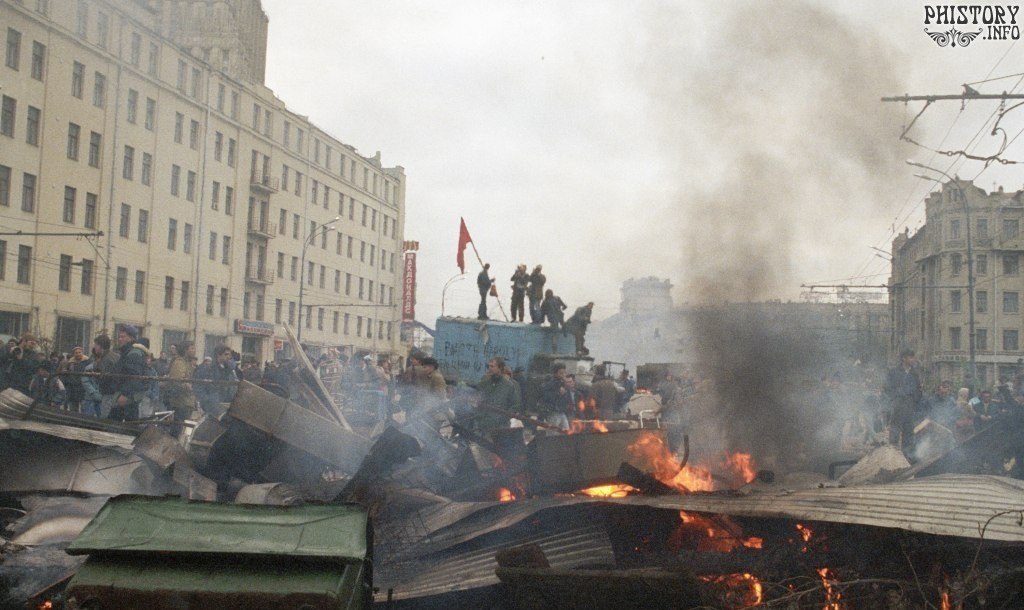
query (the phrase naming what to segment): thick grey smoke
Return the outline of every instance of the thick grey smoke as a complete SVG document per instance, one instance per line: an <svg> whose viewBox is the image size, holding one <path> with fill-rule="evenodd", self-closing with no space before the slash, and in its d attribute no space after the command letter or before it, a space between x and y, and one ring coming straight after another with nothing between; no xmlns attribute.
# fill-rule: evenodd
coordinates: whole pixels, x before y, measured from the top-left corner
<svg viewBox="0 0 1024 610"><path fill-rule="evenodd" d="M832 14L826 4L789 1L716 4L726 13L717 21L700 23L706 33L697 54L657 53L665 41L651 45L663 77L649 87L666 124L662 148L674 152L679 163L678 204L674 219L678 224L682 258L680 282L685 300L706 306L689 329L693 352L689 358L714 378L716 404L708 410L723 434L721 449L755 450L755 457L775 459L804 439L815 437L815 426L832 423L833 413L809 413L800 408L799 379L818 379L824 362L831 362L814 333L782 332L755 309L722 308L723 304L795 296L807 270L817 253L847 248L851 259L863 257L867 239L856 233L857 218L881 213L891 198L889 190L904 170L895 140L901 128L883 112L878 98L890 91L902 91L899 62L892 49ZM651 26L661 36L680 35L663 17Z"/></svg>

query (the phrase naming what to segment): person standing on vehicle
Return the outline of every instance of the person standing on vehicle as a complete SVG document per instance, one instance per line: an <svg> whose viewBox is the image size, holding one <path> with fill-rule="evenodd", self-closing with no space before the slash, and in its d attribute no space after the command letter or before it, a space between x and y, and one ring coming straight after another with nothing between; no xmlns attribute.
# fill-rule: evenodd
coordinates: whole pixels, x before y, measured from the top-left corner
<svg viewBox="0 0 1024 610"><path fill-rule="evenodd" d="M512 322L524 322L524 301L529 283L529 278L526 272L526 265L522 264L517 267L515 272L510 279L512 283L511 287L512 293L511 300ZM533 307L531 299L531 317Z"/></svg>
<svg viewBox="0 0 1024 610"><path fill-rule="evenodd" d="M485 263L482 270L478 275L477 280L478 288L481 299L478 309L478 319L483 320L489 319L487 313L487 305L486 300L493 284L493 280L489 275L490 263Z"/></svg>
<svg viewBox="0 0 1024 610"><path fill-rule="evenodd" d="M544 287L546 282L546 278L542 272L542 265L538 264L529 276L529 281L528 296L531 319L531 323L540 325L543 321L542 302L545 294Z"/></svg>

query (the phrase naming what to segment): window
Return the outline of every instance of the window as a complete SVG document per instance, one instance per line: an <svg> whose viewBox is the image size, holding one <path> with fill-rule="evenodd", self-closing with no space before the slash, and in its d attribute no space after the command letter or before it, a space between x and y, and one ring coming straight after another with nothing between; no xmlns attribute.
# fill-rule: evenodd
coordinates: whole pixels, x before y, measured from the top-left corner
<svg viewBox="0 0 1024 610"><path fill-rule="evenodd" d="M149 46L148 61L147 71L152 76L157 76L159 63L159 46L152 41Z"/></svg>
<svg viewBox="0 0 1024 610"><path fill-rule="evenodd" d="M97 23L98 41L98 45L103 48L107 47L109 28L109 18L106 13L100 12L98 15Z"/></svg>
<svg viewBox="0 0 1024 610"><path fill-rule="evenodd" d="M308 330L312 327L312 306L306 306L305 317L305 326Z"/></svg>
<svg viewBox="0 0 1024 610"><path fill-rule="evenodd" d="M2 96L2 105L0 105L0 134L10 137L14 137L14 129L16 114L16 99L6 96Z"/></svg>
<svg viewBox="0 0 1024 610"><path fill-rule="evenodd" d="M148 240L148 211L141 208L138 212L138 227L137 238L140 243L146 243Z"/></svg>
<svg viewBox="0 0 1024 610"><path fill-rule="evenodd" d="M170 188L170 194L173 196L178 196L180 191L180 180L181 168L177 165L172 165L171 181Z"/></svg>
<svg viewBox="0 0 1024 610"><path fill-rule="evenodd" d="M124 148L123 171L123 178L127 180L133 180L134 166L134 148L126 145Z"/></svg>
<svg viewBox="0 0 1024 610"><path fill-rule="evenodd" d="M297 214L293 214L293 236L294 240L299 238L300 224L300 216Z"/></svg>
<svg viewBox="0 0 1024 610"><path fill-rule="evenodd" d="M36 189L37 179L35 175L24 173L23 178L22 203L21 207L22 211L32 213L34 212L35 208Z"/></svg>
<svg viewBox="0 0 1024 610"><path fill-rule="evenodd" d="M1003 330L1003 351L1015 351L1019 350L1019 330Z"/></svg>
<svg viewBox="0 0 1024 610"><path fill-rule="evenodd" d="M336 234L336 255L342 255L343 236L340 232Z"/></svg>
<svg viewBox="0 0 1024 610"><path fill-rule="evenodd" d="M286 234L287 214L287 210L281 207L279 215L278 233L282 235Z"/></svg>
<svg viewBox="0 0 1024 610"><path fill-rule="evenodd" d="M78 160L79 152L80 130L80 126L70 122L68 127L67 148L67 158L73 160Z"/></svg>
<svg viewBox="0 0 1024 610"><path fill-rule="evenodd" d="M984 218L978 218L976 221L976 233L975 237L978 239L988 239L988 219Z"/></svg>
<svg viewBox="0 0 1024 610"><path fill-rule="evenodd" d="M129 89L127 97L126 119L129 123L134 124L137 122L138 96L138 92L132 89Z"/></svg>
<svg viewBox="0 0 1024 610"><path fill-rule="evenodd" d="M222 160L223 140L223 135L220 131L215 132L214 153L214 159L218 162Z"/></svg>
<svg viewBox="0 0 1024 610"><path fill-rule="evenodd" d="M83 259L81 263L82 272L80 288L81 295L92 295L93 275L94 264L92 260Z"/></svg>
<svg viewBox="0 0 1024 610"><path fill-rule="evenodd" d="M194 150L198 150L199 124L196 120L191 120L190 123L189 146Z"/></svg>
<svg viewBox="0 0 1024 610"><path fill-rule="evenodd" d="M216 260L217 249L218 241L218 236L216 232L210 232L209 249L209 256L208 256L210 260Z"/></svg>
<svg viewBox="0 0 1024 610"><path fill-rule="evenodd" d="M185 93L186 89L187 69L187 65L184 60L179 59L177 63L177 76L176 87L179 92Z"/></svg>
<svg viewBox="0 0 1024 610"><path fill-rule="evenodd" d="M184 117L182 113L175 112L174 137L174 142L180 144L183 142L183 133Z"/></svg>
<svg viewBox="0 0 1024 610"><path fill-rule="evenodd" d="M214 311L214 307L213 305L215 296L215 287L212 285L207 285L206 293L206 297L205 314L212 315Z"/></svg>
<svg viewBox="0 0 1024 610"><path fill-rule="evenodd" d="M129 205L125 203L122 203L120 209L119 237L128 238L130 229L131 209Z"/></svg>
<svg viewBox="0 0 1024 610"><path fill-rule="evenodd" d="M339 331L339 314L338 310L333 312L332 328L332 332L336 335Z"/></svg>
<svg viewBox="0 0 1024 610"><path fill-rule="evenodd" d="M44 71L46 46L37 41L33 41L31 67L30 74L32 78L39 81L43 81Z"/></svg>
<svg viewBox="0 0 1024 610"><path fill-rule="evenodd" d="M262 114L262 110L258 104L253 104L252 123L252 129L259 132L260 121Z"/></svg>
<svg viewBox="0 0 1024 610"><path fill-rule="evenodd" d="M74 62L72 75L71 92L72 96L82 100L84 87L84 74L85 66L78 62Z"/></svg>
<svg viewBox="0 0 1024 610"><path fill-rule="evenodd" d="M188 304L190 296L190 282L182 280L181 285L179 307L180 311L188 311Z"/></svg>
<svg viewBox="0 0 1024 610"><path fill-rule="evenodd" d="M269 109L264 110L264 119L263 132L265 136L270 137L272 134L272 115Z"/></svg>
<svg viewBox="0 0 1024 610"><path fill-rule="evenodd" d="M96 132L91 132L90 134L89 157L88 162L90 166L98 168L100 166L101 152L102 136Z"/></svg>
<svg viewBox="0 0 1024 610"><path fill-rule="evenodd" d="M26 143L37 147L39 143L39 134L41 118L41 110L30 105L27 109Z"/></svg>
<svg viewBox="0 0 1024 610"><path fill-rule="evenodd" d="M1019 236L1019 219L1004 219L1002 222L1002 231L1004 239L1013 239Z"/></svg>
<svg viewBox="0 0 1024 610"><path fill-rule="evenodd" d="M226 90L224 83L219 83L218 86L216 102L216 108L218 112L224 112L224 106Z"/></svg>
<svg viewBox="0 0 1024 610"><path fill-rule="evenodd" d="M239 93L236 91L231 91L231 117L237 120L239 112L240 100Z"/></svg>
<svg viewBox="0 0 1024 610"><path fill-rule="evenodd" d="M950 349L955 350L961 350L961 327L950 327L949 330L950 345Z"/></svg>
<svg viewBox="0 0 1024 610"><path fill-rule="evenodd" d="M176 250L177 244L177 219L171 218L168 222L168 237L167 246L168 250L172 251Z"/></svg>
<svg viewBox="0 0 1024 610"><path fill-rule="evenodd" d="M96 229L97 225L97 219L98 197L96 193L87 193L85 200L85 213L84 224L86 228Z"/></svg>
<svg viewBox="0 0 1024 610"><path fill-rule="evenodd" d="M350 334L350 314L345 312L343 320L343 334L348 335Z"/></svg>
<svg viewBox="0 0 1024 610"><path fill-rule="evenodd" d="M284 279L285 254L282 252L278 252L277 260L277 264L276 277Z"/></svg>
<svg viewBox="0 0 1024 610"><path fill-rule="evenodd" d="M32 247L20 244L18 254L17 282L21 284L30 284L30 271L32 255Z"/></svg>
<svg viewBox="0 0 1024 610"><path fill-rule="evenodd" d="M275 323L279 324L282 323L283 303L283 299L275 299Z"/></svg>
<svg viewBox="0 0 1024 610"><path fill-rule="evenodd" d="M363 227L367 227L368 207L366 204L362 204L362 212L361 223Z"/></svg>
<svg viewBox="0 0 1024 610"><path fill-rule="evenodd" d="M295 181L295 188L294 192L297 196L302 194L302 180L303 176L300 172L296 172Z"/></svg>
<svg viewBox="0 0 1024 610"><path fill-rule="evenodd" d="M281 186L282 190L287 191L288 189L288 183L289 169L287 165L284 165L282 169Z"/></svg>
<svg viewBox="0 0 1024 610"><path fill-rule="evenodd" d="M169 309L173 307L174 297L174 278L171 276L165 276L164 299L164 308Z"/></svg>
<svg viewBox="0 0 1024 610"><path fill-rule="evenodd" d="M976 255L975 260L975 268L977 273L982 275L987 274L987 255Z"/></svg>
<svg viewBox="0 0 1024 610"><path fill-rule="evenodd" d="M367 249L367 243L360 240L360 262L365 262L366 255Z"/></svg>
<svg viewBox="0 0 1024 610"><path fill-rule="evenodd" d="M155 123L156 101L151 98L147 98L146 105L145 124L144 122L145 129L152 131Z"/></svg>
<svg viewBox="0 0 1024 610"><path fill-rule="evenodd" d="M143 153L140 181L147 186L151 185L152 177L152 155L148 153Z"/></svg>
<svg viewBox="0 0 1024 610"><path fill-rule="evenodd" d="M95 72L94 79L94 97L93 102L94 106L101 108L105 108L106 92L106 80L105 75L99 72Z"/></svg>
<svg viewBox="0 0 1024 610"><path fill-rule="evenodd" d="M228 314L228 304L229 294L227 288L221 288L220 293L220 310L219 312L221 317L226 317Z"/></svg>
<svg viewBox="0 0 1024 610"><path fill-rule="evenodd" d="M19 70L20 60L21 32L8 27L7 32L6 57L5 62L6 66L14 70Z"/></svg>
<svg viewBox="0 0 1024 610"><path fill-rule="evenodd" d="M1002 255L1003 275L1019 275L1020 271L1019 255L1016 254Z"/></svg>
<svg viewBox="0 0 1024 610"><path fill-rule="evenodd" d="M319 285L318 283L320 289L324 289L326 282L326 269L324 265L321 265L320 269L319 280Z"/></svg>
<svg viewBox="0 0 1024 610"><path fill-rule="evenodd" d="M60 257L58 283L58 289L61 291L70 291L70 279L72 260L71 256L62 254Z"/></svg>
<svg viewBox="0 0 1024 610"><path fill-rule="evenodd" d="M223 239L222 246L222 263L229 264L230 260L231 252L231 240L230 236L225 235L221 238Z"/></svg>
<svg viewBox="0 0 1024 610"><path fill-rule="evenodd" d="M297 129L297 138L296 136L297 144L297 150L301 152L304 147L304 131L301 129Z"/></svg>
<svg viewBox="0 0 1024 610"><path fill-rule="evenodd" d="M334 282L333 284L335 293L340 293L341 275L340 270L334 270Z"/></svg>
<svg viewBox="0 0 1024 610"><path fill-rule="evenodd" d="M318 308L317 323L317 328L322 331L324 326L324 314L325 312L323 308Z"/></svg>
<svg viewBox="0 0 1024 610"><path fill-rule="evenodd" d="M10 192L12 171L10 167L0 165L0 206L9 207L10 203Z"/></svg>
<svg viewBox="0 0 1024 610"><path fill-rule="evenodd" d="M65 186L64 193L64 204L62 220L66 223L72 224L74 223L76 202L76 189L69 186Z"/></svg>
<svg viewBox="0 0 1024 610"><path fill-rule="evenodd" d="M186 187L186 200L190 202L195 202L195 196L196 180L197 176L195 172L191 170L187 172Z"/></svg>
<svg viewBox="0 0 1024 610"><path fill-rule="evenodd" d="M1003 313L1019 313L1019 293L1014 291L1003 291Z"/></svg>
<svg viewBox="0 0 1024 610"><path fill-rule="evenodd" d="M346 236L346 249L348 258L353 258L353 236Z"/></svg>
<svg viewBox="0 0 1024 610"><path fill-rule="evenodd" d="M291 281L297 281L297 272L299 260L298 257L292 256L291 258L290 273L290 277Z"/></svg>
<svg viewBox="0 0 1024 610"><path fill-rule="evenodd" d="M221 184L217 181L212 181L211 208L213 210L219 210L220 190Z"/></svg>
<svg viewBox="0 0 1024 610"><path fill-rule="evenodd" d="M236 142L233 138L229 138L228 143L227 162L230 167L235 167L236 159Z"/></svg>
<svg viewBox="0 0 1024 610"><path fill-rule="evenodd" d="M977 313L987 313L988 309L988 296L987 291L976 291L975 296L975 305Z"/></svg>
<svg viewBox="0 0 1024 610"><path fill-rule="evenodd" d="M117 267L115 285L115 298L122 301L126 299L127 287L127 268L123 267Z"/></svg>
<svg viewBox="0 0 1024 610"><path fill-rule="evenodd" d="M191 71L191 86L190 95L194 98L198 99L200 97L201 83L201 70L197 68L193 67Z"/></svg>
<svg viewBox="0 0 1024 610"><path fill-rule="evenodd" d="M130 39L130 61L133 66L137 67L140 65L141 53L141 36L136 32L132 32Z"/></svg>
<svg viewBox="0 0 1024 610"><path fill-rule="evenodd" d="M225 187L225 213L229 216L233 214L233 204L234 196L233 198L234 191L233 187L227 186L229 187Z"/></svg>
<svg viewBox="0 0 1024 610"><path fill-rule="evenodd" d="M321 143L319 139L315 137L314 142L314 162L318 164L320 163Z"/></svg>
<svg viewBox="0 0 1024 610"><path fill-rule="evenodd" d="M183 228L182 243L183 252L187 254L191 254L193 237L193 225L189 223L185 223Z"/></svg>
<svg viewBox="0 0 1024 610"><path fill-rule="evenodd" d="M295 302L289 302L288 309L288 323L291 325L295 325L296 306Z"/></svg>
<svg viewBox="0 0 1024 610"><path fill-rule="evenodd" d="M135 275L134 294L134 303L144 304L145 286L145 277L146 275L144 271L136 271Z"/></svg>
<svg viewBox="0 0 1024 610"><path fill-rule="evenodd" d="M311 286L313 285L314 281L315 263L311 262L307 262L308 268L306 272L306 283Z"/></svg>
<svg viewBox="0 0 1024 610"><path fill-rule="evenodd" d="M975 345L977 350L988 350L987 341L987 329L980 328L975 330Z"/></svg>
<svg viewBox="0 0 1024 610"><path fill-rule="evenodd" d="M290 137L291 125L289 121L285 120L283 126L283 146L288 147L290 144Z"/></svg>

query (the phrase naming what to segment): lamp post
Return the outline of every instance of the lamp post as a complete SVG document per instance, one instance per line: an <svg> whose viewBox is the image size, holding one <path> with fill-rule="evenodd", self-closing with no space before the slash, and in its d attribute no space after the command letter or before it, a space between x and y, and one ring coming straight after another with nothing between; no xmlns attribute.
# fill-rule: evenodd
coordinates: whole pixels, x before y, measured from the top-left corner
<svg viewBox="0 0 1024 610"><path fill-rule="evenodd" d="M447 281L444 286L442 290L441 309L441 316L444 317L445 305L445 298L446 292L450 285L455 282L466 278L466 273L461 273L454 276Z"/></svg>
<svg viewBox="0 0 1024 610"><path fill-rule="evenodd" d="M977 381L975 318L975 282L973 268L972 235L971 230L970 209L966 195L956 179L944 171L908 159L906 163L944 176L957 192L965 215L966 233L965 231L968 283L967 287L968 297L969 352L970 373L971 377L969 387L973 395ZM915 176L941 183L940 181L933 177L915 173Z"/></svg>
<svg viewBox="0 0 1024 610"><path fill-rule="evenodd" d="M299 277L300 285L298 307L297 331L296 336L297 341L301 342L303 323L303 307L304 287L306 282L305 271L305 262L307 250L312 244L317 236L324 234L334 229L334 224L341 220L341 216L337 216L331 221L311 231L304 242L301 256L300 273Z"/></svg>

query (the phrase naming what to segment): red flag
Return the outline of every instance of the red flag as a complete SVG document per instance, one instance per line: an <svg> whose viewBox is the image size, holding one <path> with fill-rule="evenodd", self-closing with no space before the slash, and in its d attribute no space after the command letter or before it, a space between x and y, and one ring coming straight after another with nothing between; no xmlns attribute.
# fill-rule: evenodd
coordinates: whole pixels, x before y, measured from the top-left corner
<svg viewBox="0 0 1024 610"><path fill-rule="evenodd" d="M464 219L460 218L460 229L457 256L457 265L462 273L465 273L465 269L464 252L467 244L473 241L471 238L465 223Z"/></svg>

